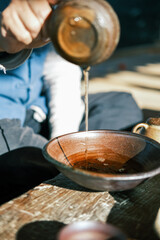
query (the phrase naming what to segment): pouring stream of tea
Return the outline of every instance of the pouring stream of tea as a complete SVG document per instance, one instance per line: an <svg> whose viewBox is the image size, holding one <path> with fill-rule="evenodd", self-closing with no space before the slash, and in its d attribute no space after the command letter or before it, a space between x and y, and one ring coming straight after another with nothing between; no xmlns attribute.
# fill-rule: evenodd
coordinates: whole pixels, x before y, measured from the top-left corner
<svg viewBox="0 0 160 240"><path fill-rule="evenodd" d="M103 165L99 168L99 166L94 164L91 164L88 160L88 136L87 138L88 126L89 108L88 94L89 86L89 76L90 66L83 68L83 74L85 86L85 129L86 133L85 140L85 157L86 163L85 161L85 166L82 166L82 162L80 167L77 168L79 168L87 170L92 168L92 171L94 171L102 173L133 173L138 172L140 171L142 166L138 163L135 161L127 161L122 167L119 163L114 162L114 165L109 162L105 163L107 164L107 167Z"/></svg>
<svg viewBox="0 0 160 240"><path fill-rule="evenodd" d="M89 115L88 106L88 94L89 80L89 76L90 66L89 66L85 68L83 68L83 73L85 85L85 129L87 133L88 130L88 113ZM85 142L85 160L87 160L87 135L86 133Z"/></svg>
<svg viewBox="0 0 160 240"><path fill-rule="evenodd" d="M85 84L85 130L88 131L88 92L89 78L89 74L90 68L88 65L88 67L83 69L84 80Z"/></svg>

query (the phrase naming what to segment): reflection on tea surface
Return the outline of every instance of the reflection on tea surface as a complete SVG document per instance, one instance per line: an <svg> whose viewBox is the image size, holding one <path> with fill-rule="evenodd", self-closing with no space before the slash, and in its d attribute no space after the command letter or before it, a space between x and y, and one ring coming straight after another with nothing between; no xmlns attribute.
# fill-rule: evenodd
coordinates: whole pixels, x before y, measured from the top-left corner
<svg viewBox="0 0 160 240"><path fill-rule="evenodd" d="M85 143L86 148L85 151L85 155L83 160L79 160L75 162L72 162L71 165L74 168L76 168L96 173L109 174L127 174L138 173L142 171L143 169L142 165L134 158L129 159L125 160L126 158L125 156L121 156L122 159L118 161L114 160L103 158L105 159L97 158L98 159L89 158L89 154L87 146L87 143L88 139L86 134ZM83 73L85 85L85 130L87 133L88 129L88 114L89 116L88 107L88 94L89 80L89 76L90 66L83 68ZM72 160L73 158L74 160L74 156L70 156Z"/></svg>
<svg viewBox="0 0 160 240"><path fill-rule="evenodd" d="M125 164L122 165L122 163L114 161L110 161L106 159L102 162L97 159L89 159L82 161L78 161L73 164L73 168L77 168L80 169L97 173L110 174L128 174L141 172L143 169L142 165L133 159L128 160Z"/></svg>

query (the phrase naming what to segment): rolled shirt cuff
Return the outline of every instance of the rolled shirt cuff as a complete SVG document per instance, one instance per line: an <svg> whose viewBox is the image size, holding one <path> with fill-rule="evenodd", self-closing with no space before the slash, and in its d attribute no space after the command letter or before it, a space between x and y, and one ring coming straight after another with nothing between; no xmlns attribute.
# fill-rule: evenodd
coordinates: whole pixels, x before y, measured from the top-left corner
<svg viewBox="0 0 160 240"><path fill-rule="evenodd" d="M46 115L40 107L33 105L29 108L35 111L34 112L33 118L38 122L42 122L46 119Z"/></svg>
<svg viewBox="0 0 160 240"><path fill-rule="evenodd" d="M6 75L6 68L2 65L0 63L0 70L2 70Z"/></svg>

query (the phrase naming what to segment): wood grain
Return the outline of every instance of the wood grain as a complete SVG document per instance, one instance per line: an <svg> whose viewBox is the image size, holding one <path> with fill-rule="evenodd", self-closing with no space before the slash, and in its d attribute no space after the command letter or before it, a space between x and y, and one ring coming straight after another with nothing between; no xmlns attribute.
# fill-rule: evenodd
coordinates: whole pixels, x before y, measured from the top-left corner
<svg viewBox="0 0 160 240"><path fill-rule="evenodd" d="M128 239L145 240L158 240L159 238L154 229L154 224L158 210L160 206L160 190L159 186L160 182L160 175L148 180L134 189L129 191L112 193L104 192L94 192L84 188L76 184L61 174L60 173L57 177L45 183L43 183L19 197L5 204L0 207L0 239L3 240L54 240L58 231L65 225L76 221L91 220L105 222L112 224L119 228L128 235Z"/></svg>
<svg viewBox="0 0 160 240"><path fill-rule="evenodd" d="M38 237L29 239L54 239L52 234L52 238L44 238L44 234L49 232L48 227L52 226L54 234L58 231L60 227L64 225L75 221L92 220L106 222L107 217L109 213L115 202L112 196L107 192L91 192L75 184L61 174L54 179L46 183L43 183L19 197L5 204L0 207L0 240L14 240L12 239L21 240L26 238L26 232L23 237L19 237L26 228L34 234L38 234ZM44 231L38 230L42 234L35 233L39 224L43 225Z"/></svg>

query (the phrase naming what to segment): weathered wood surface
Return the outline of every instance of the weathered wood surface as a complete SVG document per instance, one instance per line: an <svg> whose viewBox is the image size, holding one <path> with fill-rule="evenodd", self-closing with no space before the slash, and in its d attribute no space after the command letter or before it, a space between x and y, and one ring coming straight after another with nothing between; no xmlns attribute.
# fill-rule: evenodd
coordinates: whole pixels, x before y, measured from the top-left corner
<svg viewBox="0 0 160 240"><path fill-rule="evenodd" d="M113 224L123 230L128 235L128 239L149 240L159 240L154 230L154 223L158 209L160 206L160 175L145 182L131 191L114 193L109 194L108 192L96 192L90 191L79 186L60 174L56 178L51 180L46 183L43 183L19 197L5 204L0 207L0 240L47 240L56 239L56 233L66 224L77 221L90 220L96 220Z"/></svg>
<svg viewBox="0 0 160 240"><path fill-rule="evenodd" d="M17 239L15 240L34 239L38 240L45 239L55 239L54 236L60 227L64 225L75 221L92 220L97 220L105 222L110 211L110 210L114 204L114 200L112 196L107 192L91 192L75 184L60 174L59 176L47 183L42 184L36 187L25 194L16 199L5 204L0 207L0 240L10 240ZM25 234L26 230L30 235L30 236ZM43 236L47 234L49 236Z"/></svg>
<svg viewBox="0 0 160 240"><path fill-rule="evenodd" d="M112 209L107 219L107 223L108 222L115 225L126 232L129 237L140 240L157 240L159 239L155 231L155 227L154 226L159 207L160 207L160 175L146 181L132 190L124 192L118 193L113 193L111 194L117 202Z"/></svg>

